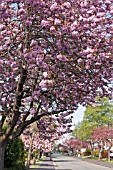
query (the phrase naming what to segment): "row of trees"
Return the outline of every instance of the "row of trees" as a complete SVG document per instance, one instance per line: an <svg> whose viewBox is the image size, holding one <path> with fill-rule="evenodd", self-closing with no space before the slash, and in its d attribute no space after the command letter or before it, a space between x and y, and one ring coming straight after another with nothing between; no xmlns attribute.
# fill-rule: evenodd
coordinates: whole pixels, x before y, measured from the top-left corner
<svg viewBox="0 0 113 170"><path fill-rule="evenodd" d="M44 117L39 120L41 121L36 122L33 124L27 127L21 135L22 136L20 136L24 144L25 148L28 152L28 158L26 164L26 170L30 169L29 168L31 158L31 154L36 151L38 150L38 156L39 160L41 157L40 153L41 155L42 152L46 154L46 153L50 155L50 160L51 158L51 153L54 148L55 144L55 141L60 139L60 137L66 133L71 133L71 123L72 123L71 119L70 119L66 117L65 120L61 115L56 117L50 116L44 116Z"/></svg>
<svg viewBox="0 0 113 170"><path fill-rule="evenodd" d="M92 156L94 156L94 146L95 148L94 144L97 144L99 152L99 159L102 158L102 154L103 150L107 150L108 158L109 161L110 159L110 151L113 146L113 127L99 127L101 128L97 128L91 137L91 143L90 141L92 150Z"/></svg>
<svg viewBox="0 0 113 170"><path fill-rule="evenodd" d="M113 104L110 104L109 99L107 98L100 99L98 98L97 97L96 102L93 106L88 106L85 112L83 119L83 121L82 121L76 126L74 131L73 132L74 135L76 135L76 137L82 140L89 140L95 128L97 128L101 126L108 126L108 127L112 125L113 121Z"/></svg>
<svg viewBox="0 0 113 170"><path fill-rule="evenodd" d="M35 164L36 163L36 159L40 160L42 153L45 155L49 154L51 160L51 153L54 148L55 144L55 141L59 139L62 135L66 133L70 133L71 131L70 126L71 128L71 119L63 118L62 120L62 116L61 114L59 118L58 116L56 117L46 116L41 119L40 120L40 121L34 123L28 126L21 135L20 138L18 138L14 139L7 143L5 150L5 168L9 170L12 169L16 170L17 169L21 170L25 169L28 170L30 165L30 163Z"/></svg>
<svg viewBox="0 0 113 170"><path fill-rule="evenodd" d="M113 127L105 127L101 126L101 127L94 129L89 141L85 141L78 139L77 139L73 137L67 140L63 141L63 143L58 146L57 146L56 150L65 153L72 154L76 156L78 156L80 154L95 157L95 156L97 157L98 156L100 160L102 157L102 153L106 152L106 155L103 155L107 158L108 157L109 162L110 160L110 151L113 146Z"/></svg>
<svg viewBox="0 0 113 170"><path fill-rule="evenodd" d="M100 92L100 96L107 96L111 97L111 89L107 84L113 79L112 68L113 62L112 57L113 53L112 52L113 36L112 25L113 5L112 0L103 0L97 3L96 0L91 1L87 0L83 1L79 0L53 0L50 1L46 0L1 0L0 3L0 170L3 170L4 164L4 152L7 142L10 140L20 136L24 129L32 123L40 120L43 116L47 116L62 113L62 116L68 115L76 110L78 106L78 103L85 105L94 101L97 94L97 90L101 89Z"/></svg>
<svg viewBox="0 0 113 170"><path fill-rule="evenodd" d="M75 156L79 156L77 155L81 153L81 149L85 148L84 149L89 147L90 144L87 142L82 141L78 139L75 139L73 136L72 138L64 140L62 144L58 144L60 145L56 146L56 150L61 152L66 153L70 155L71 154Z"/></svg>
<svg viewBox="0 0 113 170"><path fill-rule="evenodd" d="M93 105L95 106L88 106L86 109L83 120L78 124L73 132L73 135L78 139L82 141L86 141L90 143L90 147L92 150L92 156L94 156L95 143L98 147L99 153L99 158L103 157L102 156L101 154L104 149L108 150L108 159L110 159L110 150L112 146L113 148L113 133L112 135L113 129L113 104L110 104L110 102L107 98L103 98L102 100L97 99L97 102Z"/></svg>

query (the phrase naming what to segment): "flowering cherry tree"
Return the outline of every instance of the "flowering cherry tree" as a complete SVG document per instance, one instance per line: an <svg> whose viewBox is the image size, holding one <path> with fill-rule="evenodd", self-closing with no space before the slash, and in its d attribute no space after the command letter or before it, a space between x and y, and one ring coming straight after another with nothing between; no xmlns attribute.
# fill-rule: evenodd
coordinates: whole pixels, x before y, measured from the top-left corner
<svg viewBox="0 0 113 170"><path fill-rule="evenodd" d="M42 151L46 153L51 153L52 150L53 150L55 143L55 141L59 139L63 134L68 133L72 130L69 131L70 127L70 123L68 122L64 123L64 118L62 123L61 118L59 123L58 118L57 119L49 116L50 117L44 117L37 122L36 122L28 127L24 131L20 136L22 140L24 143L26 149L28 149L28 158L26 166L26 170L29 169L31 155L31 151L32 152L36 150ZM39 153L39 159L40 157L40 152ZM51 158L51 154L50 155L50 160Z"/></svg>
<svg viewBox="0 0 113 170"><path fill-rule="evenodd" d="M108 151L108 158L110 161L110 150L113 145L113 127L102 127L104 126L100 127L96 129L95 130L95 131L92 136L92 140L93 142L98 144L99 154L99 158L103 157L102 156L102 153L103 149L109 150Z"/></svg>
<svg viewBox="0 0 113 170"><path fill-rule="evenodd" d="M65 152L66 151L70 152L71 151L73 155L74 153L74 155L79 153L80 151L81 153L81 149L84 148L88 148L89 144L89 143L78 139L72 138L68 139L70 140L65 140L62 144L62 149L63 147Z"/></svg>
<svg viewBox="0 0 113 170"><path fill-rule="evenodd" d="M0 123L0 170L3 169L3 161L5 145L9 138L11 139L20 135L25 127L37 120L46 115L62 113L64 112L68 114L74 111L77 107L78 103L83 104L87 104L94 101L98 89L101 89L101 96L106 95L112 90L106 87L108 82L112 81L113 75L113 56L112 46L113 42L113 27L112 23L113 15L113 0L102 0L97 3L97 0L88 1L90 0L49 0L1 0L0 3L0 108L1 112Z"/></svg>

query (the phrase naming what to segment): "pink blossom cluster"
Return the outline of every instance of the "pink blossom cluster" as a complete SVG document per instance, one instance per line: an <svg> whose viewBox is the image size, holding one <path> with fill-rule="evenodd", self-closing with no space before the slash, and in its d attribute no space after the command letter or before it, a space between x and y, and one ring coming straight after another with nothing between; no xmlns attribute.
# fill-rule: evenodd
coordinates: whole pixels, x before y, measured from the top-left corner
<svg viewBox="0 0 113 170"><path fill-rule="evenodd" d="M38 120L45 115L56 114L62 113L66 111L70 111L72 112L77 109L78 104L89 104L95 101L95 97L98 95L111 97L112 87L107 86L113 79L113 4L113 0L103 0L99 1L95 0L59 0L50 1L46 0L1 0L0 3L0 106L2 117L2 123L3 127L6 126L5 140L12 136L20 135L25 127L34 121Z"/></svg>
<svg viewBox="0 0 113 170"><path fill-rule="evenodd" d="M73 153L77 153L79 151L83 148L88 148L90 144L89 143L78 139L72 138L69 139L67 140L68 139L64 140L59 149L61 151L67 152L68 151L72 151Z"/></svg>
<svg viewBox="0 0 113 170"><path fill-rule="evenodd" d="M59 139L60 139L61 136L66 133L70 133L72 131L69 131L70 127L69 124L71 123L67 122L64 122L65 118L63 119L62 117L62 120L54 117L44 117L39 121L37 122L37 126L35 125L31 125L28 127L26 129L21 135L21 138L24 143L26 149L30 147L30 143L32 139L32 150L34 151L38 149L38 150L42 149L45 152L51 152L53 149L55 145L55 141ZM65 128L64 126L65 124Z"/></svg>

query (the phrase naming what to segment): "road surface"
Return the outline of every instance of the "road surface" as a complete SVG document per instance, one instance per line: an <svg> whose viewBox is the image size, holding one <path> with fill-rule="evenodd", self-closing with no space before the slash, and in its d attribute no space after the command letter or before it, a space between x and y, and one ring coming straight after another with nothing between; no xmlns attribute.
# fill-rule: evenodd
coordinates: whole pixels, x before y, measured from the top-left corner
<svg viewBox="0 0 113 170"><path fill-rule="evenodd" d="M111 168L109 167L98 165L94 163L92 163L88 161L89 162L85 161L84 161L81 159L74 157L67 156L59 154L53 154L53 159L55 166L55 170L113 170L113 165Z"/></svg>

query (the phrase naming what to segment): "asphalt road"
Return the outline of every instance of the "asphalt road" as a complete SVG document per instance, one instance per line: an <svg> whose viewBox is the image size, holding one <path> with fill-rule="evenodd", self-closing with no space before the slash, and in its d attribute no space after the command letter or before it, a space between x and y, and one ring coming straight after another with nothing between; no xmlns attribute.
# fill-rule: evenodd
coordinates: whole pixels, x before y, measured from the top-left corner
<svg viewBox="0 0 113 170"><path fill-rule="evenodd" d="M75 157L74 158L69 156L65 156L60 154L54 154L52 155L55 166L55 170L113 170L113 167L109 168L111 167L100 166L102 165L97 165L96 163L92 163L90 162L84 161L81 159L79 159Z"/></svg>

